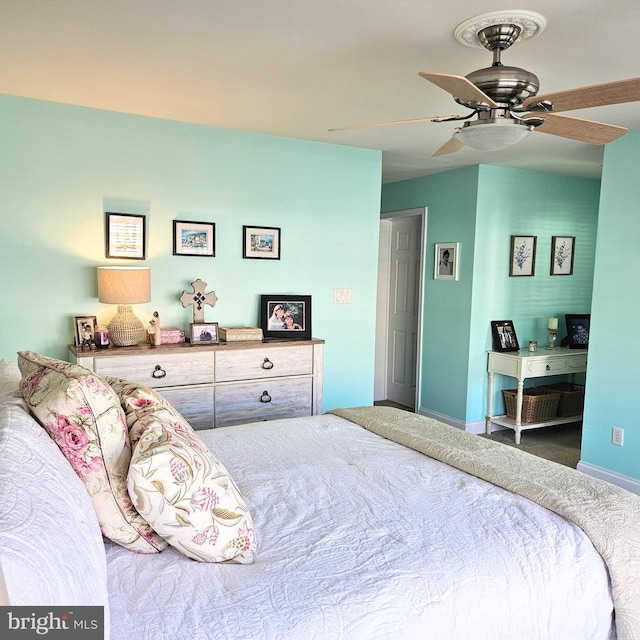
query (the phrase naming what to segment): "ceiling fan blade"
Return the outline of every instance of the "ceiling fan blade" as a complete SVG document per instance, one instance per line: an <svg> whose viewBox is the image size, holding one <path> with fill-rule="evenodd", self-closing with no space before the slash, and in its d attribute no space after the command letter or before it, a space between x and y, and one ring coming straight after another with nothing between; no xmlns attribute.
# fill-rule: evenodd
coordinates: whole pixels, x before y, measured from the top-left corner
<svg viewBox="0 0 640 640"><path fill-rule="evenodd" d="M535 127L535 131L546 133L592 144L605 144L614 140L625 134L629 130L623 127L563 115L547 113L543 114L535 113L523 117L525 121L529 118L535 119L544 118L544 123Z"/></svg>
<svg viewBox="0 0 640 640"><path fill-rule="evenodd" d="M444 121L461 119L461 117L457 115L448 115L446 116L426 117L422 118L402 120L377 123L342 127L330 128L329 131L340 131L365 128L411 123L430 122L444 122Z"/></svg>
<svg viewBox="0 0 640 640"><path fill-rule="evenodd" d="M453 136L433 153L430 155L433 157L447 154L456 152L463 148L464 144L459 141L457 137Z"/></svg>
<svg viewBox="0 0 640 640"><path fill-rule="evenodd" d="M626 80L607 83L570 90L557 92L528 98L523 102L523 109L527 109L539 102L548 101L552 103L554 112L559 112L578 109L640 101L640 77Z"/></svg>
<svg viewBox="0 0 640 640"><path fill-rule="evenodd" d="M485 104L493 108L497 108L498 104L470 81L466 77L448 74L424 72L419 72L420 76L446 91L456 98L466 102Z"/></svg>

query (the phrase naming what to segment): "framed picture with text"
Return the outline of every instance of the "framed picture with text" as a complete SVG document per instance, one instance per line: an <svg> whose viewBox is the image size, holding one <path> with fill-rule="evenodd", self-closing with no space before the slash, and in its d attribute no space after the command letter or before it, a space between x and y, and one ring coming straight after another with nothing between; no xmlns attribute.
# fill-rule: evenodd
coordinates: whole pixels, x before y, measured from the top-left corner
<svg viewBox="0 0 640 640"><path fill-rule="evenodd" d="M106 212L106 258L122 258L144 260L146 256L146 217L143 215L114 213Z"/></svg>

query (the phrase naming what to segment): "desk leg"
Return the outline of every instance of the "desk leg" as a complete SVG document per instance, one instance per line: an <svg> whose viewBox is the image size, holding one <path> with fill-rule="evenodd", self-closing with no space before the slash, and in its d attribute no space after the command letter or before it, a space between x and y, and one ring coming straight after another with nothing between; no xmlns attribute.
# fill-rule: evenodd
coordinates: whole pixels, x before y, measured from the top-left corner
<svg viewBox="0 0 640 640"><path fill-rule="evenodd" d="M523 394L524 380L518 380L517 395L516 409L515 426L515 444L518 445L520 444L521 434L521 425L523 398Z"/></svg>
<svg viewBox="0 0 640 640"><path fill-rule="evenodd" d="M493 397L494 379L494 373L489 371L488 376L488 391L487 404L486 427L486 434L490 435L492 432L491 422L492 412Z"/></svg>

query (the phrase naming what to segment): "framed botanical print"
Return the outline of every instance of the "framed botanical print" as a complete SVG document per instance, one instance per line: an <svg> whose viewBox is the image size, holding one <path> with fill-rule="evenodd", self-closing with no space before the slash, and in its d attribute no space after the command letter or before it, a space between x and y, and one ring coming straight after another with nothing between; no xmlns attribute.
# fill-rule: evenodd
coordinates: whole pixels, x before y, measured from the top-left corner
<svg viewBox="0 0 640 640"><path fill-rule="evenodd" d="M514 277L525 276L533 276L535 273L535 264L537 236L523 236L511 235L510 271L509 275Z"/></svg>
<svg viewBox="0 0 640 640"><path fill-rule="evenodd" d="M550 275L573 275L575 238L574 236L552 236Z"/></svg>

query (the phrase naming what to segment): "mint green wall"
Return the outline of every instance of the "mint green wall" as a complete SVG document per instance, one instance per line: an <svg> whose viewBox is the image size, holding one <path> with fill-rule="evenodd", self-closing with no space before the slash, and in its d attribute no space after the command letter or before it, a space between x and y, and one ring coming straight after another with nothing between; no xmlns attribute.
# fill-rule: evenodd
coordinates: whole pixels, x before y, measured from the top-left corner
<svg viewBox="0 0 640 640"><path fill-rule="evenodd" d="M490 320L512 319L522 346L533 338L546 345L548 317L558 316L562 327L565 313L590 312L599 189L599 181L558 175L481 165L383 186L382 210L386 212L422 206L427 206L427 235L426 258L428 264L434 261L434 242L460 242L460 279L456 282L427 279L424 288L424 322L421 408L464 424L483 420L486 410L486 351L491 348ZM535 277L509 278L510 235L537 235L536 272ZM552 235L576 235L576 258L573 277L549 276ZM505 379L504 386L514 385L513 379ZM501 402L498 383L497 400Z"/></svg>
<svg viewBox="0 0 640 640"><path fill-rule="evenodd" d="M312 294L314 336L326 339L324 408L373 402L375 304L380 192L381 152L213 128L0 95L0 220L0 297L2 301L0 356L14 358L17 350L32 349L56 357L66 357L66 345L72 340L75 315L95 315L106 324L116 308L97 302L95 267L126 262L105 259L104 211L146 214L148 229L147 260L141 263L151 268L153 303L134 308L144 324L157 309L165 326L188 327L192 311L183 308L177 298L197 278L204 280L220 299L215 308L207 307L205 318L225 326L251 326L257 323L259 293ZM216 258L172 256L172 223L174 219L216 222ZM282 227L282 261L242 260L242 224ZM352 305L333 306L333 287L352 288Z"/></svg>
<svg viewBox="0 0 640 640"><path fill-rule="evenodd" d="M595 267L589 353L589 369L586 392L581 461L640 481L640 393L638 389L640 362L640 341L637 336L640 316L640 160L640 129L628 133L605 148ZM624 428L624 444L623 448L611 445L611 430L613 426Z"/></svg>
<svg viewBox="0 0 640 640"><path fill-rule="evenodd" d="M471 315L478 167L474 166L410 180L383 185L382 212L388 212L427 206L426 278L424 284L424 316L422 342L422 374L420 394L420 407L434 414L465 422L466 416L468 365L470 355L468 338ZM459 281L433 280L434 246L436 242L460 242Z"/></svg>

